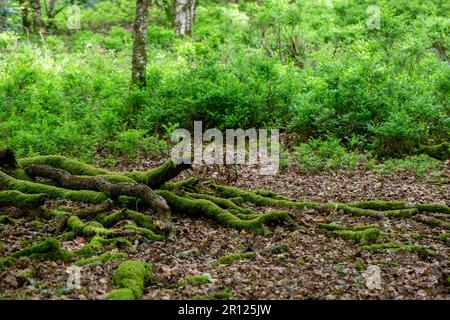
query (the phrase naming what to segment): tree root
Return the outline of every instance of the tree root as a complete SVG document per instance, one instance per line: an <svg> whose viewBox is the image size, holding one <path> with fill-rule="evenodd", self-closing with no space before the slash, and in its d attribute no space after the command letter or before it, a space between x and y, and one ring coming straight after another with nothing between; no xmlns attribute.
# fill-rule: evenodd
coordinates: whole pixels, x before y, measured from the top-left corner
<svg viewBox="0 0 450 320"><path fill-rule="evenodd" d="M193 215L204 216L213 218L225 226L241 230L242 229L255 232L256 233L264 233L263 225L271 222L276 223L281 223L291 221L291 218L288 212L282 211L271 211L261 215L251 220L243 220L231 212L222 208L213 202L203 199L192 199L188 197L183 197L166 190L157 190L156 192L164 198L166 199L173 212L180 213L184 213Z"/></svg>
<svg viewBox="0 0 450 320"><path fill-rule="evenodd" d="M144 184L120 183L114 184L101 177L79 177L73 176L65 170L54 168L47 165L31 165L26 168L26 173L33 178L38 177L46 178L60 183L65 188L80 190L92 190L99 191L114 199L120 196L128 196L141 199L147 205L156 209L159 214L167 219L170 217L170 210L165 200L157 195L151 188Z"/></svg>
<svg viewBox="0 0 450 320"><path fill-rule="evenodd" d="M21 192L13 190L7 191L0 191L0 207L9 207L7 206L15 207L23 209L34 209L39 207L43 205L48 198L47 194L40 193L42 194L25 194Z"/></svg>
<svg viewBox="0 0 450 320"><path fill-rule="evenodd" d="M236 261L246 259L253 259L255 258L257 254L264 254L273 253L277 254L281 253L286 252L288 251L288 247L285 245L277 245L279 246L270 247L255 251L250 251L238 253L231 253L227 255L223 256L215 261L216 264L220 264L229 265L235 262Z"/></svg>

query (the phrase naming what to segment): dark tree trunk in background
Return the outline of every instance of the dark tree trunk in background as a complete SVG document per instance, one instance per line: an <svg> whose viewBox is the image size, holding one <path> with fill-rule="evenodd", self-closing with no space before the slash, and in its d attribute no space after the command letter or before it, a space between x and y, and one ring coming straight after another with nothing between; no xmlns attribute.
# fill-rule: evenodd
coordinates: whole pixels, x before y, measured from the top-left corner
<svg viewBox="0 0 450 320"><path fill-rule="evenodd" d="M146 74L147 54L146 50L147 44L148 20L148 7L149 5L148 0L137 0L136 7L136 12L134 25L133 30L133 43L132 66L132 85L136 85L141 87L146 85Z"/></svg>
<svg viewBox="0 0 450 320"><path fill-rule="evenodd" d="M41 9L40 0L30 0L30 5L32 9L32 15L33 27L34 31L38 31L42 29L43 29L44 25L43 20L42 22Z"/></svg>
<svg viewBox="0 0 450 320"><path fill-rule="evenodd" d="M196 4L196 0L177 0L175 5L174 24L176 28L177 33L179 36L192 35L192 29L194 21L194 17Z"/></svg>
<svg viewBox="0 0 450 320"><path fill-rule="evenodd" d="M30 31L31 25L31 23L29 17L29 2L26 0L21 0L19 1L21 10L22 24L23 28L27 31Z"/></svg>

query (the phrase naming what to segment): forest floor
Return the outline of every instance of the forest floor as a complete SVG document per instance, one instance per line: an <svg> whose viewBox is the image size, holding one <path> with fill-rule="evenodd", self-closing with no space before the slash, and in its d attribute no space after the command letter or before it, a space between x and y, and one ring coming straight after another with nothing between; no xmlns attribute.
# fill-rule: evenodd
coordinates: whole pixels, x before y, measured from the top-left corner
<svg viewBox="0 0 450 320"><path fill-rule="evenodd" d="M448 240L437 239L446 229L427 225L409 218L367 217L351 216L338 212L320 213L314 210L293 210L295 217L293 224L282 227L270 228L271 233L262 235L226 228L214 221L184 216L174 216L174 223L178 233L174 239L150 243L138 239L133 247L123 249L131 258L141 259L156 265L155 272L160 282L146 287L143 299L190 299L201 296L218 297L225 292L235 299L450 299L450 269ZM359 170L302 174L292 165L275 177L258 175L256 170L250 168L240 169L238 181L226 183L247 189L269 189L290 198L319 201L350 201L375 199L402 200L414 203L450 203L450 190L447 170L439 179L430 176L418 177L410 173L382 174ZM120 261L91 264L81 267L81 289L69 290L67 284L69 265L50 261L31 261L26 258L0 273L0 297L8 299L104 299L113 288L111 278ZM382 231L390 234L383 237L385 242L397 242L419 244L435 251L436 256L424 257L414 252L400 251L363 251L358 244L334 236L319 228L319 224L332 222L344 225L375 225ZM19 219L12 223L0 226L0 256L4 256L44 236L38 225L29 219ZM258 250L281 244L287 245L288 252L258 254L252 259L239 260L230 265L219 265L214 262L228 253ZM372 290L366 285L367 271L373 265L381 269L381 287ZM118 165L114 170L147 169L158 163L141 159L138 163ZM184 279L190 275L201 275L208 272L209 282L198 286ZM80 237L62 244L69 250L77 249L86 242ZM77 204L66 201L52 201L49 206L64 205L73 207ZM194 174L210 176L213 172L201 172L194 168ZM217 180L224 180L219 173Z"/></svg>

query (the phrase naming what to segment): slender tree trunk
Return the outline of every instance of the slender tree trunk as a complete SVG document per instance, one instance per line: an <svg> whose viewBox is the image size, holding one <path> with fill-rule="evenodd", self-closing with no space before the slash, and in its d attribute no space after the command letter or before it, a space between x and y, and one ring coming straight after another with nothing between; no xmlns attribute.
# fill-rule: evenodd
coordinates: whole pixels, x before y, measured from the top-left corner
<svg viewBox="0 0 450 320"><path fill-rule="evenodd" d="M44 25L42 19L41 13L41 9L40 0L30 0L30 5L33 11L32 14L33 25L34 31L38 31L42 29L43 29Z"/></svg>
<svg viewBox="0 0 450 320"><path fill-rule="evenodd" d="M192 31L194 20L195 10L196 4L196 0L177 0L175 6L174 24L178 35L183 36L187 35L192 36Z"/></svg>
<svg viewBox="0 0 450 320"><path fill-rule="evenodd" d="M29 8L30 6L28 0L20 0L20 4L22 21L22 25L24 29L26 29L27 33L29 30L30 32L31 24L29 17Z"/></svg>
<svg viewBox="0 0 450 320"><path fill-rule="evenodd" d="M136 13L134 25L133 30L133 43L132 66L132 85L145 86L146 82L146 74L147 54L146 50L147 44L148 20L148 7L149 5L148 0L137 0L136 7Z"/></svg>

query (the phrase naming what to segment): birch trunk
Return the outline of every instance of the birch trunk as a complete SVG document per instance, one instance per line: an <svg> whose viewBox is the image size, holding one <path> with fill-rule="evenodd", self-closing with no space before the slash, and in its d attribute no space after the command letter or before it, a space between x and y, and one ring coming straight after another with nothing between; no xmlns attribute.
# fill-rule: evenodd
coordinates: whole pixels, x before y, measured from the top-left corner
<svg viewBox="0 0 450 320"><path fill-rule="evenodd" d="M133 42L132 65L132 85L145 86L146 82L146 76L147 54L146 50L147 44L148 20L148 7L149 5L148 0L137 0L136 7L136 13L134 25L133 30Z"/></svg>

